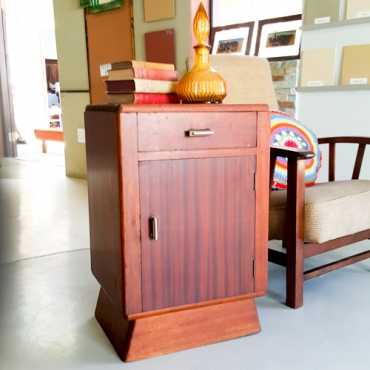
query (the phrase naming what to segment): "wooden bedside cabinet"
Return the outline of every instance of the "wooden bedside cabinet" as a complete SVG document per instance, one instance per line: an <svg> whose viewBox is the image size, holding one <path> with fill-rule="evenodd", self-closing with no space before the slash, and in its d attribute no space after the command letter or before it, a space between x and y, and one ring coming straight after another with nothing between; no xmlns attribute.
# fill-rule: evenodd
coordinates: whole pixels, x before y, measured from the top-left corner
<svg viewBox="0 0 370 370"><path fill-rule="evenodd" d="M86 135L92 270L101 286L96 312L96 317L122 359L130 361L259 332L260 328L254 298L265 294L267 283L267 267L270 115L266 106L226 105L108 106L88 106L86 113Z"/></svg>

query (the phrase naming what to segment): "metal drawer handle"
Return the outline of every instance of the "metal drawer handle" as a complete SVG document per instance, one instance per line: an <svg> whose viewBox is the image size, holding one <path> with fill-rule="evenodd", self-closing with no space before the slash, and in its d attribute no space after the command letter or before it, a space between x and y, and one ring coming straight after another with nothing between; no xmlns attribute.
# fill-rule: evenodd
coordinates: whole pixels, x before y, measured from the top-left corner
<svg viewBox="0 0 370 370"><path fill-rule="evenodd" d="M151 216L149 219L149 238L154 241L158 241L159 237L158 218L154 216Z"/></svg>
<svg viewBox="0 0 370 370"><path fill-rule="evenodd" d="M191 129L187 131L186 130L185 135L188 137L202 137L211 136L215 134L215 133L213 130L209 129Z"/></svg>

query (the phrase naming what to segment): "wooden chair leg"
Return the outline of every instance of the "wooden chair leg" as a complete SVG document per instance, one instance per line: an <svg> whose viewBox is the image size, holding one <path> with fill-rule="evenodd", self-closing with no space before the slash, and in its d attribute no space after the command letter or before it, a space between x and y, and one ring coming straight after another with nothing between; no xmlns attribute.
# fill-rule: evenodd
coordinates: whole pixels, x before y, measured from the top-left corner
<svg viewBox="0 0 370 370"><path fill-rule="evenodd" d="M43 154L47 153L47 147L46 140L42 140L42 153L45 153Z"/></svg>
<svg viewBox="0 0 370 370"><path fill-rule="evenodd" d="M286 277L286 304L290 307L295 309L299 308L303 306L303 298L304 276L304 264L303 245L300 241L295 244L287 245L287 254Z"/></svg>
<svg viewBox="0 0 370 370"><path fill-rule="evenodd" d="M284 243L287 249L286 270L286 304L290 307L296 309L303 305L304 266L304 255L303 251L304 245L304 197L305 187L304 183L305 163L303 160L295 161L288 159L288 183L287 200L286 231Z"/></svg>

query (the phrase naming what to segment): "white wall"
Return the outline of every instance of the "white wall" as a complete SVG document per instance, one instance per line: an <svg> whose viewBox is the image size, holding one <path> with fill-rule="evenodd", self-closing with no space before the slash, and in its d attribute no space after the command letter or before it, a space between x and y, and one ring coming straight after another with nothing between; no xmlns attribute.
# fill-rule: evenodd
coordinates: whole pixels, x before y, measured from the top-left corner
<svg viewBox="0 0 370 370"><path fill-rule="evenodd" d="M316 132L318 136L370 136L370 89L365 91L309 92L301 92L297 94L297 117ZM305 31L303 33L302 49L318 48L337 48L336 74L338 84L340 74L342 50L343 45L360 44L370 44L370 23L351 25L339 27ZM357 148L346 145L338 147L338 156L337 165L338 179L347 179L351 176ZM370 149L368 147L363 168L363 177L370 178ZM327 153L324 152L324 167L319 179L324 180L327 175Z"/></svg>
<svg viewBox="0 0 370 370"><path fill-rule="evenodd" d="M52 0L35 0L31 1L17 0L5 0L5 6L8 48L10 67L10 83L14 101L15 121L23 136L29 140L33 138L33 127L47 127L48 121L45 58L57 59L55 38L53 6Z"/></svg>
<svg viewBox="0 0 370 370"><path fill-rule="evenodd" d="M213 0L213 25L214 27L260 20L288 16L302 13L303 4L303 0L223 0ZM255 48L257 33L255 28L251 51L253 56ZM257 22L254 27L258 27Z"/></svg>

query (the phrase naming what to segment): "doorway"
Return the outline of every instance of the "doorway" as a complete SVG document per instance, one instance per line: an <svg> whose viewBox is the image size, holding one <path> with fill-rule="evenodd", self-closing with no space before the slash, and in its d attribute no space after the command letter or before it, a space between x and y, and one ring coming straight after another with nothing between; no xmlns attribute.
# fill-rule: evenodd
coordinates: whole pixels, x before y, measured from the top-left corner
<svg viewBox="0 0 370 370"><path fill-rule="evenodd" d="M64 154L63 125L60 98L60 88L55 33L53 0L35 0L31 2L26 2L18 0L2 0L2 4L4 19L6 54L8 64L9 92L13 108L14 126L12 132L12 139L16 148L13 156L24 162L48 163L60 167L64 167Z"/></svg>

